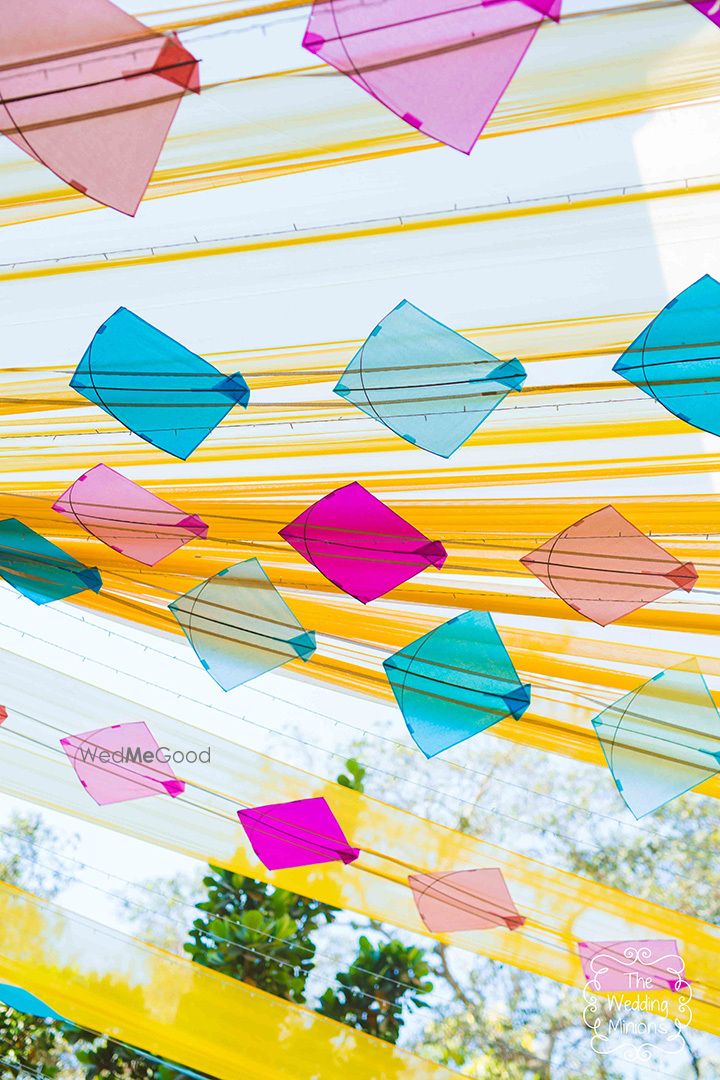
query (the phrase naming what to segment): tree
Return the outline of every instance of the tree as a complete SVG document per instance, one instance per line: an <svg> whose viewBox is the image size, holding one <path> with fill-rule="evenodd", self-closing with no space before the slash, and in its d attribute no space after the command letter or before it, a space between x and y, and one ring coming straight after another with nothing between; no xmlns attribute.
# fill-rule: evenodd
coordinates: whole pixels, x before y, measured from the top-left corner
<svg viewBox="0 0 720 1080"><path fill-rule="evenodd" d="M315 938L335 923L341 913L329 905L211 865L199 886L205 895L193 906L201 913L192 924L183 950L197 963L298 1004L306 1003L309 974L317 975ZM373 944L364 934L357 941L355 958L339 973L321 996L317 1012L394 1043L400 1034L406 1005L415 1008L424 1004L421 997L433 988L427 980L429 969L422 949L393 938ZM164 1068L147 1062L136 1052L103 1038L77 1051L78 1058L88 1067L87 1077L99 1080L176 1080L172 1064ZM199 888L193 879L146 883L149 897L169 897L168 904L150 900L150 935L157 944L171 945L177 941L177 926L188 896ZM124 911L142 930L147 941L148 922L147 899L138 907L134 892L121 900ZM362 792L366 770L352 757L337 782ZM345 939L357 931L352 923L338 928ZM76 1034L78 1040L91 1038L90 1032ZM370 931L372 924L366 920L363 926Z"/></svg>
<svg viewBox="0 0 720 1080"><path fill-rule="evenodd" d="M426 1006L420 995L430 993L434 985L427 980L430 970L423 950L416 946L408 946L397 940L374 944L363 934L359 939L357 955L346 971L339 972L337 976L338 989L330 987L323 994L317 1011L342 1023L364 1031L392 1043L397 1041L403 1022L402 1009L405 1004L415 1008Z"/></svg>
<svg viewBox="0 0 720 1080"><path fill-rule="evenodd" d="M194 921L189 941L184 947L194 961L296 1003L304 1003L307 978L313 969L316 947L310 936L322 926L333 921L337 910L330 906L213 866L203 880L208 897L195 906L205 914Z"/></svg>
<svg viewBox="0 0 720 1080"><path fill-rule="evenodd" d="M54 830L45 824L40 814L23 815L13 811L2 831L3 856L0 860L0 879L9 884L22 888L49 899L57 895L72 879L67 860L60 855L61 850L71 856L78 838L60 837ZM45 1076L71 1078L83 1075L75 1070L70 1049L61 1026L53 1022L20 1013L0 1004L0 1077L4 1080L20 1080L24 1076L34 1076L39 1066Z"/></svg>

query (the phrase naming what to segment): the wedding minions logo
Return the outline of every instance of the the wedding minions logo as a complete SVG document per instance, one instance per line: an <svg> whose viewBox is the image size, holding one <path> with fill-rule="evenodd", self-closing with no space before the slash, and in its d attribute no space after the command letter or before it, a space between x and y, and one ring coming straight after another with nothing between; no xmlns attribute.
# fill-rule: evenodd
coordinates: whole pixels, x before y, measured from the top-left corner
<svg viewBox="0 0 720 1080"><path fill-rule="evenodd" d="M590 1031L592 1050L604 1057L620 1057L627 1062L640 1063L662 1056L684 1053L686 1049L681 1032L692 1023L692 987L684 977L684 963L673 940L625 942L582 942L579 946L585 977L583 1021Z"/></svg>

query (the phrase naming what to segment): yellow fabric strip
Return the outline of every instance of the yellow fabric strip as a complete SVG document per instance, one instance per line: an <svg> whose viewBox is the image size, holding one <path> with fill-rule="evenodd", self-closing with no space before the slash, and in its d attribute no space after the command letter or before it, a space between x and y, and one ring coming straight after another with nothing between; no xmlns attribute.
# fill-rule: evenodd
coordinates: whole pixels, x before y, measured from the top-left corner
<svg viewBox="0 0 720 1080"><path fill-rule="evenodd" d="M27 989L71 1022L112 1036L155 1055L225 1080L336 1080L339 1075L366 1080L449 1080L459 1075L329 1019L112 930L0 882L0 980Z"/></svg>
<svg viewBox="0 0 720 1080"><path fill-rule="evenodd" d="M713 958L720 930L705 923L439 825L224 740L128 700L5 652L3 656L4 691L10 714L0 730L0 790L7 793L225 867L417 933L428 934L419 917L406 879L410 873L489 867L501 868L519 911L528 920L521 929L433 935L439 939L484 956L578 987L585 985L575 943L579 940L611 940L665 937L676 939L694 990L694 1026L720 1034L720 987ZM99 808L81 787L58 743L63 734L92 730L102 715L117 723L145 720L162 745L198 751L212 745L212 765L185 765L180 774L189 787L177 799L162 796ZM327 799L351 844L361 849L359 860L348 866L333 863L272 873L254 856L236 817L237 808L322 795Z"/></svg>

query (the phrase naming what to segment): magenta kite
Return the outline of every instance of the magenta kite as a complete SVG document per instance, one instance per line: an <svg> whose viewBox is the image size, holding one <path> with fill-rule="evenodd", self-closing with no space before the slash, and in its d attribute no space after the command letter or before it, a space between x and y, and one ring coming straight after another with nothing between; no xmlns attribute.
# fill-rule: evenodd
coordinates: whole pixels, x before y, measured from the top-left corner
<svg viewBox="0 0 720 1080"><path fill-rule="evenodd" d="M326 800L322 796L283 803L271 804L240 810L238 816L256 855L270 871L337 861L347 864L357 859L360 853L358 849L351 847L340 825Z"/></svg>
<svg viewBox="0 0 720 1080"><path fill-rule="evenodd" d="M500 100L545 18L560 21L561 0L455 0L377 0L362 4L356 0L315 0L302 46L350 79L409 125L435 140L469 154Z"/></svg>
<svg viewBox="0 0 720 1080"><path fill-rule="evenodd" d="M99 203L134 216L144 195L184 93L199 92L198 62L182 45L175 34L165 35L152 30L107 0L74 0L69 5L52 0L24 0L4 5L0 55L0 130L20 148L66 183Z"/></svg>
<svg viewBox="0 0 720 1080"><path fill-rule="evenodd" d="M430 566L441 569L448 555L440 541L432 541L370 493L360 483L354 482L330 493L304 511L300 516L280 531L280 535L331 582L365 604L384 595Z"/></svg>

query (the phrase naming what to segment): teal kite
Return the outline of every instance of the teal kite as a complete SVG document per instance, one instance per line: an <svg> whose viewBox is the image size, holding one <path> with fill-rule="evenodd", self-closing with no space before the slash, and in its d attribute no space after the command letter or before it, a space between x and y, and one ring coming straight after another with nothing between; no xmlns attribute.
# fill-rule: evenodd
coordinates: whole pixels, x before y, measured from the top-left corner
<svg viewBox="0 0 720 1080"><path fill-rule="evenodd" d="M303 628L287 604L274 587L258 560L253 558L223 570L171 603L169 607L182 628L202 665L223 690L230 690L295 659L309 660L316 648L314 633Z"/></svg>
<svg viewBox="0 0 720 1080"><path fill-rule="evenodd" d="M96 404L145 441L180 459L187 459L236 405L248 406L249 389L240 372L226 377L202 358L122 306L98 329L72 377L70 386L92 402Z"/></svg>
<svg viewBox="0 0 720 1080"><path fill-rule="evenodd" d="M661 404L677 417L698 429L720 436L720 282L706 274L668 303L618 359L612 370Z"/></svg>
<svg viewBox="0 0 720 1080"><path fill-rule="evenodd" d="M468 611L434 629L384 661L385 672L411 735L423 753L430 758L484 730L511 715L518 720L530 705L530 686L521 683L490 614L485 612Z"/></svg>
<svg viewBox="0 0 720 1080"><path fill-rule="evenodd" d="M18 591L38 605L68 598L87 589L99 592L103 584L98 569L87 567L17 519L0 520L0 576Z"/></svg>
<svg viewBox="0 0 720 1080"><path fill-rule="evenodd" d="M621 797L636 819L651 813L720 772L720 715L696 660L692 659L660 673L598 714L592 722Z"/></svg>
<svg viewBox="0 0 720 1080"><path fill-rule="evenodd" d="M407 441L443 458L448 458L465 442L512 390L520 390L527 375L518 359L503 362L404 299L375 328L351 361L333 391Z"/></svg>

